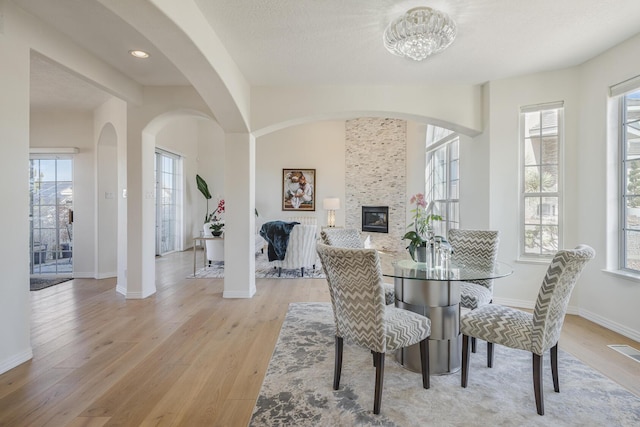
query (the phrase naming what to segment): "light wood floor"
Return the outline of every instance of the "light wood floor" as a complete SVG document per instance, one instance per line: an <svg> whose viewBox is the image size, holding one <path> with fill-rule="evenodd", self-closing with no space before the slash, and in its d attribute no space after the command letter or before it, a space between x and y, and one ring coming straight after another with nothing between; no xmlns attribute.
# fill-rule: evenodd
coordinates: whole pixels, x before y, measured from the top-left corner
<svg viewBox="0 0 640 427"><path fill-rule="evenodd" d="M192 271L192 251L186 251L157 259L157 294L144 300L126 300L115 291L115 280L78 279L50 288L32 293L32 335L33 359L0 376L0 426L143 426L147 425L214 426L247 426L289 302L329 301L325 280L315 279L284 280L262 279L257 281L257 294L251 299L223 299L221 279L185 279ZM640 349L639 344L575 316L567 316L560 344L562 348L640 396L640 364L606 347L607 344L627 344ZM333 375L330 371L327 375L329 383Z"/></svg>

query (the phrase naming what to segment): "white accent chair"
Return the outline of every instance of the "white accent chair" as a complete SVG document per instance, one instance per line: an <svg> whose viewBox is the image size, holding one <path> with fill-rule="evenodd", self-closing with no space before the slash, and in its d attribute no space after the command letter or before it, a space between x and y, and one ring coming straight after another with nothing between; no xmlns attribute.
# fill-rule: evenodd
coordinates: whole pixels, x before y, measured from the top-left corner
<svg viewBox="0 0 640 427"><path fill-rule="evenodd" d="M302 277L304 277L304 268L311 267L315 269L317 256L316 249L316 239L317 225L308 225L298 224L293 227L289 236L286 253L284 259L272 261L272 265L278 268L278 276L280 276L282 269L300 269Z"/></svg>
<svg viewBox="0 0 640 427"><path fill-rule="evenodd" d="M223 238L213 240L205 240L206 251L206 255L209 266L213 261L224 261L224 242ZM204 232L203 237L213 237L212 232L210 228L211 223L205 223L203 227Z"/></svg>
<svg viewBox="0 0 640 427"><path fill-rule="evenodd" d="M260 231L261 227L264 222L265 221L259 220L257 217L255 224L255 252L266 253L264 252L267 247L267 241L260 235Z"/></svg>

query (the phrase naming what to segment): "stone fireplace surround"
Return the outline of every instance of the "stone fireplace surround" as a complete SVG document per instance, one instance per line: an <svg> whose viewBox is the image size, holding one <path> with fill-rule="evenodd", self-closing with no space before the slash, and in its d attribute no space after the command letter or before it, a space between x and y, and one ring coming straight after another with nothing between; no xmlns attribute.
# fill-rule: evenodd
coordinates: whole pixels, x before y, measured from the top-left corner
<svg viewBox="0 0 640 427"><path fill-rule="evenodd" d="M345 227L362 230L362 206L389 206L388 233L364 231L362 235L370 235L373 248L388 251L402 251L407 244L401 239L406 230L406 189L407 125L406 120L383 118L360 118L345 121Z"/></svg>

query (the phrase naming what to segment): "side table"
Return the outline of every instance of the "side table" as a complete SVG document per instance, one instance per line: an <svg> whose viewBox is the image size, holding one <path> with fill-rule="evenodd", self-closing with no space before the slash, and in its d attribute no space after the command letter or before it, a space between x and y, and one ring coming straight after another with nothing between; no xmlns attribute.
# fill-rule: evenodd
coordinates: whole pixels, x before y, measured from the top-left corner
<svg viewBox="0 0 640 427"><path fill-rule="evenodd" d="M212 260L223 261L224 259L224 237L220 236L220 237L207 236L207 237L198 236L193 238L193 265L194 277L196 273L196 250L197 242L202 242L204 247L203 256L203 267L206 267L207 263L207 248L206 241L213 241L213 247L211 255Z"/></svg>

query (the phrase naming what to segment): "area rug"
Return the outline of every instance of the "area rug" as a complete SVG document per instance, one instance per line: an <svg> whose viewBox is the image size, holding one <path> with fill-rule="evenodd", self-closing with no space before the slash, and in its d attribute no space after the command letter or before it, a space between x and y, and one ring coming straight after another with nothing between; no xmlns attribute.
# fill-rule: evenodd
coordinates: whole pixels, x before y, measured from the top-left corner
<svg viewBox="0 0 640 427"><path fill-rule="evenodd" d="M375 371L369 351L345 342L340 390L333 391L334 337L333 315L329 303L297 303L290 304L255 407L250 426L415 426L422 425L447 426L640 426L640 398L561 350L559 354L560 393L554 393L548 360L544 365L544 393L545 415L540 417L536 411L532 382L531 355L525 352L496 346L494 368L486 368L486 347L479 342L477 354L472 354L468 388L460 387L460 374L431 376L431 389L423 390L420 374L404 370L391 354L386 356L381 411L380 416L372 413L373 406Z"/></svg>
<svg viewBox="0 0 640 427"><path fill-rule="evenodd" d="M72 278L30 278L30 291L36 291L50 287L67 281L72 280Z"/></svg>
<svg viewBox="0 0 640 427"><path fill-rule="evenodd" d="M301 269L282 269L280 277L278 275L278 268L274 268L269 262L266 254L257 252L255 261L256 269L255 278L282 278L282 279L301 278ZM219 262L212 262L211 266L196 270L196 274L187 276L190 278L220 278L224 277L224 261ZM309 267L304 269L304 278L325 278L319 259L316 260L315 268Z"/></svg>

